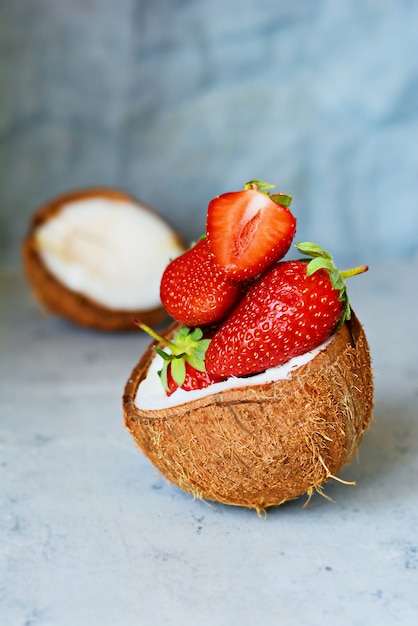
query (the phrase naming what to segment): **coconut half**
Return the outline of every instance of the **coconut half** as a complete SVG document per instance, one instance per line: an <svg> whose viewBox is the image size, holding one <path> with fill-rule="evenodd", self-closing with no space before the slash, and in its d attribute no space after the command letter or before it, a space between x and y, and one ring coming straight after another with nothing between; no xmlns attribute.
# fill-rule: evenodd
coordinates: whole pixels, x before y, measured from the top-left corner
<svg viewBox="0 0 418 626"><path fill-rule="evenodd" d="M133 329L132 317L140 317L146 324L159 325L168 317L160 302L159 289L161 275L170 260L184 251L185 247L181 238L160 215L128 194L114 189L96 188L76 191L60 196L37 211L33 217L28 233L23 243L23 257L25 272L36 296L47 310L81 325L107 331Z"/></svg>
<svg viewBox="0 0 418 626"><path fill-rule="evenodd" d="M262 384L251 384L248 378L248 386L229 389L169 408L150 410L141 409L136 400L138 387L146 376L155 355L152 342L133 371L125 387L123 405L125 424L142 451L167 479L195 497L262 510L305 494L309 497L316 491L322 492L322 486L354 458L372 417L373 381L369 348L363 328L353 312L350 322L345 323L325 346L309 361L291 372L288 378ZM173 325L164 334L170 338L179 326Z"/></svg>

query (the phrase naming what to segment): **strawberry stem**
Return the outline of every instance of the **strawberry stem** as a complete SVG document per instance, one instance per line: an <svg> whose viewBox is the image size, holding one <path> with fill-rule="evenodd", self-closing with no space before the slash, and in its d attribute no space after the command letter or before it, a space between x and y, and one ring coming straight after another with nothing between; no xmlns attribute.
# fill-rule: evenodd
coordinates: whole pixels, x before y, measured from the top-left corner
<svg viewBox="0 0 418 626"><path fill-rule="evenodd" d="M258 191L266 195L277 204L282 206L289 207L293 197L282 192L271 195L269 190L277 187L277 185L268 183L268 182L256 180L252 180L244 184L244 190L253 190Z"/></svg>
<svg viewBox="0 0 418 626"><path fill-rule="evenodd" d="M210 338L204 338L202 330L198 327L194 328L182 327L173 335L173 342L160 335L149 326L137 319L132 320L140 329L144 331L168 349L170 353L166 352L157 346L154 346L154 350L163 360L162 368L158 373L163 386L166 391L168 390L168 371L169 367L172 376L176 384L181 387L186 379L186 364L201 372L205 372L205 354L210 342Z"/></svg>
<svg viewBox="0 0 418 626"><path fill-rule="evenodd" d="M142 330L169 349L170 349L173 355L178 356L182 354L183 352L176 344L168 340L160 335L150 327L139 320L133 319L134 324L138 326Z"/></svg>
<svg viewBox="0 0 418 626"><path fill-rule="evenodd" d="M267 182L258 180L252 180L244 184L244 190L254 190L259 191L262 193L267 193L268 195L268 190L271 189L275 188L276 186L275 184L271 184Z"/></svg>
<svg viewBox="0 0 418 626"><path fill-rule="evenodd" d="M369 270L368 266L359 266L361 267L353 268L348 270L344 270L340 272L341 277L344 279L360 274L365 272Z"/></svg>
<svg viewBox="0 0 418 626"><path fill-rule="evenodd" d="M324 270L328 273L332 287L339 292L339 300L344 303L344 310L339 323L340 327L345 320L349 320L351 316L351 310L347 291L344 279L363 273L368 270L368 266L362 266L343 271L339 271L334 264L332 257L329 252L319 245L311 242L302 242L294 245L301 252L312 258L306 259L307 263L307 275L309 276L320 270Z"/></svg>

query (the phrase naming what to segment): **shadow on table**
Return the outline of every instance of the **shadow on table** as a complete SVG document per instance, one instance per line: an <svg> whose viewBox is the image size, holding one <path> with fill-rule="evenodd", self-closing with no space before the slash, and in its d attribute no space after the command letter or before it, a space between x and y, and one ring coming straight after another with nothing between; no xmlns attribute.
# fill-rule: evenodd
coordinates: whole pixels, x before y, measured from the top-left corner
<svg viewBox="0 0 418 626"><path fill-rule="evenodd" d="M389 503L393 503L395 498L412 498L417 486L407 478L413 474L412 466L418 457L418 427L417 412L410 404L383 401L375 407L373 423L365 434L356 458L339 473L339 478L357 484L353 488L332 480L324 488L324 493L339 505L353 507L357 501L360 507L365 499L375 507L387 507ZM308 506L314 506L320 503L323 498L317 494Z"/></svg>
<svg viewBox="0 0 418 626"><path fill-rule="evenodd" d="M358 456L338 474L338 478L356 485L347 485L332 479L323 487L324 496L315 493L309 502L307 496L303 495L278 507L270 507L267 512L267 519L274 519L277 515L287 518L314 511L328 514L329 507L334 511L349 510L353 511L367 508L386 509L390 506L394 506L395 500L412 501L417 486L409 479L413 472L413 464L418 458L418 421L413 407L409 403L381 401L375 408L374 419L361 444ZM214 502L197 502L193 504L197 512L204 513L206 508L229 519L242 521L258 515L255 510L225 505ZM172 485L159 480L159 488L168 487L173 498L188 501L191 497Z"/></svg>
<svg viewBox="0 0 418 626"><path fill-rule="evenodd" d="M413 474L412 466L418 457L418 423L416 412L410 404L394 403L384 401L375 407L374 419L369 429L365 434L357 457L339 473L338 477L345 481L355 483L355 485L346 485L331 479L324 487L324 497L316 493L308 503L305 494L280 506L268 509L267 516L293 515L306 505L307 510L336 504L338 508L363 508L365 502L374 508L386 508L394 503L395 499L412 499L417 485L407 478Z"/></svg>

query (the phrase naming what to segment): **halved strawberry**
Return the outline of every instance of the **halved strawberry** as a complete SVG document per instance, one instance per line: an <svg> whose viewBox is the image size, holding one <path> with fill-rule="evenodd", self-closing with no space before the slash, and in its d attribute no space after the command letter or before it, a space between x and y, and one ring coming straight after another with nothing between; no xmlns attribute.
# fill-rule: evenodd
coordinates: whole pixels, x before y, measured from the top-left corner
<svg viewBox="0 0 418 626"><path fill-rule="evenodd" d="M236 280L242 280L256 276L285 255L291 244L296 231L296 220L289 208L292 197L281 193L269 195L268 189L275 186L261 181L250 181L244 185L244 190L224 194L215 198L209 203L206 228L209 242L217 263L228 276Z"/></svg>
<svg viewBox="0 0 418 626"><path fill-rule="evenodd" d="M160 285L160 297L163 305L169 314L177 321L187 326L206 326L223 320L242 295L243 291L243 285L225 275L216 263L206 238L202 238L191 248L175 259L168 265L163 274Z"/></svg>
<svg viewBox="0 0 418 626"><path fill-rule="evenodd" d="M160 335L147 325L138 320L132 320L138 327L159 342L166 349L162 349L157 345L153 348L162 359L162 368L158 373L167 396L170 396L178 387L188 391L205 388L215 382L219 382L222 378L212 375L205 370L205 354L212 337L214 330L208 329L204 332L199 328L193 328L181 327L174 335L171 341Z"/></svg>
<svg viewBox="0 0 418 626"><path fill-rule="evenodd" d="M350 318L350 308L344 279L367 270L366 266L340 272L335 268L330 254L317 245L307 242L296 246L301 252L315 257L311 260L280 261L256 280L235 309L214 335L205 355L206 370L212 375L220 377L241 376L261 372L268 368L278 366L296 356L306 353L323 343L345 319Z"/></svg>

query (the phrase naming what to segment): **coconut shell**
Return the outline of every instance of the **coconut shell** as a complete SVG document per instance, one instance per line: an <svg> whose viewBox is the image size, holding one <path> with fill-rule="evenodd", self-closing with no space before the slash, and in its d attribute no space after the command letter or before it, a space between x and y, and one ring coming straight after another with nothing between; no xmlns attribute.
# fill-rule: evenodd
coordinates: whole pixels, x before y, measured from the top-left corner
<svg viewBox="0 0 418 626"><path fill-rule="evenodd" d="M135 330L131 319L138 316L145 323L152 326L157 326L167 321L168 315L162 305L146 310L121 310L109 308L85 295L69 289L63 284L47 269L39 253L36 238L36 231L44 223L60 212L65 205L82 199L102 197L109 200L131 202L138 202L135 198L119 190L103 188L89 188L91 189L78 190L59 196L36 212L31 221L28 232L23 242L22 251L24 270L36 298L46 310L53 314L63 317L78 325L105 331L116 331ZM144 206L141 202L141 209L156 214L151 208ZM184 247L182 239L178 236L179 244Z"/></svg>
<svg viewBox="0 0 418 626"><path fill-rule="evenodd" d="M224 391L168 409L142 410L135 405L136 392L155 355L152 342L133 371L126 385L123 400L125 424L143 452L165 477L195 497L253 508L259 511L305 494L309 497L331 478L335 478L342 467L353 459L372 417L373 382L369 349L363 328L353 312L352 318L339 329L328 346L308 363L293 371L291 379ZM177 327L171 325L165 336L171 336Z"/></svg>

